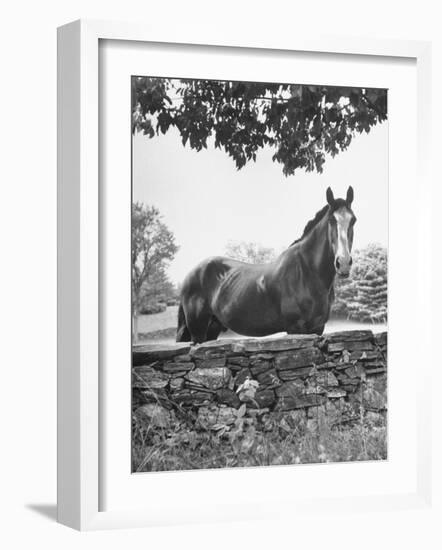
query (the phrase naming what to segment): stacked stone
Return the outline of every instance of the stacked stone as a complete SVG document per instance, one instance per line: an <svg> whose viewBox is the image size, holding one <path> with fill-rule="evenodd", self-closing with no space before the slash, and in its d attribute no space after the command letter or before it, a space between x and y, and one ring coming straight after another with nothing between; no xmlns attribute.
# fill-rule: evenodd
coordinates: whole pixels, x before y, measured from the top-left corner
<svg viewBox="0 0 442 550"><path fill-rule="evenodd" d="M270 412L299 411L308 419L316 410L328 411L347 403L368 411L383 413L386 409L387 333L373 335L372 331L345 331L320 337L311 335L302 336L296 335L270 339L221 340L193 347L181 344L162 346L136 346L133 352L133 407L137 415L163 418L174 410L192 410L207 424L213 418L215 423L219 423L219 418L234 420L238 410L244 402L249 412L253 410Z"/></svg>

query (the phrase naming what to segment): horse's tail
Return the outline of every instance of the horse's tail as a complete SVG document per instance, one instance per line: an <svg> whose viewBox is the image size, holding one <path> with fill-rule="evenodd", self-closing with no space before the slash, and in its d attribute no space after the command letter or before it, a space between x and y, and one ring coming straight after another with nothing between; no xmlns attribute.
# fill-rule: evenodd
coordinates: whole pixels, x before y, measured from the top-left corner
<svg viewBox="0 0 442 550"><path fill-rule="evenodd" d="M191 336L188 327L187 327L185 315L182 303L180 302L178 310L178 320L177 325L176 342L187 342L191 341Z"/></svg>

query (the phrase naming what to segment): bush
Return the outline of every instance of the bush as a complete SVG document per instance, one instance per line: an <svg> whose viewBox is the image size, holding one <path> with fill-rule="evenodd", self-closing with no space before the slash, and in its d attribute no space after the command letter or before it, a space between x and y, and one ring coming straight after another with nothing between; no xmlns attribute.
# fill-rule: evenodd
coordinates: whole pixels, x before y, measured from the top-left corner
<svg viewBox="0 0 442 550"><path fill-rule="evenodd" d="M385 248L377 244L371 244L366 247L353 253L353 266L351 275L349 279L336 279L335 288L335 300L330 316L342 318L353 319L358 321L378 323L387 321L387 285L388 271L387 252Z"/></svg>
<svg viewBox="0 0 442 550"><path fill-rule="evenodd" d="M150 302L144 305L143 305L141 309L140 310L140 314L147 315L160 313L165 311L167 307L165 303L161 302Z"/></svg>

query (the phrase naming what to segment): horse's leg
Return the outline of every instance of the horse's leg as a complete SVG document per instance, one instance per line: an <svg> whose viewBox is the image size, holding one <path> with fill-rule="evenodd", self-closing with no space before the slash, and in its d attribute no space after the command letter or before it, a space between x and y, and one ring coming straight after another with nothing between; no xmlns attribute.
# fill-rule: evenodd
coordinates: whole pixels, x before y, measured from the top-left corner
<svg viewBox="0 0 442 550"><path fill-rule="evenodd" d="M191 336L191 341L194 343L202 343L208 340L207 335L209 325L211 320L212 314L208 305L203 298L197 297L192 299L186 312L187 326Z"/></svg>
<svg viewBox="0 0 442 550"><path fill-rule="evenodd" d="M191 340L191 336L189 330L187 326L183 306L180 302L178 313L178 318L176 338L176 342L188 342Z"/></svg>
<svg viewBox="0 0 442 550"><path fill-rule="evenodd" d="M226 330L224 327L215 316L212 316L212 318L210 321L208 328L206 337L207 341L213 340L217 339L220 333Z"/></svg>

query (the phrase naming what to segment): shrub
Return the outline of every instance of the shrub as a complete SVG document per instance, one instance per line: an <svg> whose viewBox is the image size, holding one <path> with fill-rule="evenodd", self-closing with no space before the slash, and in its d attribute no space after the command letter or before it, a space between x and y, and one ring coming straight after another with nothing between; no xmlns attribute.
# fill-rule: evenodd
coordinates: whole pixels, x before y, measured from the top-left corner
<svg viewBox="0 0 442 550"><path fill-rule="evenodd" d="M165 303L161 302L150 302L148 303L143 305L141 309L140 310L140 314L148 315L149 314L155 314L160 313L165 311L167 307Z"/></svg>
<svg viewBox="0 0 442 550"><path fill-rule="evenodd" d="M387 322L387 285L388 271L387 252L385 248L377 244L371 244L366 247L353 253L353 266L351 275L349 279L336 279L335 288L335 300L330 316L357 320L364 322Z"/></svg>

